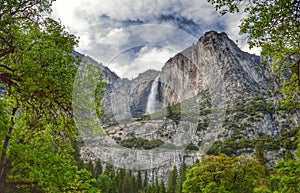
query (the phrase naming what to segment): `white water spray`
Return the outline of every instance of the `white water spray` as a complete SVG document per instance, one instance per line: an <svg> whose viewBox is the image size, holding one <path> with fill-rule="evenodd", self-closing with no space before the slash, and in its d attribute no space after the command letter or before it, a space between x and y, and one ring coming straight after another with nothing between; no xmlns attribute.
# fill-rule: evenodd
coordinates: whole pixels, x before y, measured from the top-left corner
<svg viewBox="0 0 300 193"><path fill-rule="evenodd" d="M157 76L151 86L150 94L149 94L146 107L146 114L151 114L155 112L156 111L156 107L158 102L156 99L156 95L158 94L158 88L159 76Z"/></svg>

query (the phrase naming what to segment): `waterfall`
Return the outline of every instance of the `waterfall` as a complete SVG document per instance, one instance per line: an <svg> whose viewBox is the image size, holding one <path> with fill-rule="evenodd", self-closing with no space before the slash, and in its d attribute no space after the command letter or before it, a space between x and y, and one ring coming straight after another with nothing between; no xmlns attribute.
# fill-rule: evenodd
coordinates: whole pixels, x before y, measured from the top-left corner
<svg viewBox="0 0 300 193"><path fill-rule="evenodd" d="M151 86L150 94L149 94L146 107L146 114L151 114L155 112L156 110L157 102L156 97L158 93L158 88L159 76L157 76L153 82Z"/></svg>

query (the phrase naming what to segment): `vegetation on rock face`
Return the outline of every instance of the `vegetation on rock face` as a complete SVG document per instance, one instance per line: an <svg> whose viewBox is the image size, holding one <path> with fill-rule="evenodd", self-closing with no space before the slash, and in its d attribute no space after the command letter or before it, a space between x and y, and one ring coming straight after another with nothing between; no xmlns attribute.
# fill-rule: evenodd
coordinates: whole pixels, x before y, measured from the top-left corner
<svg viewBox="0 0 300 193"><path fill-rule="evenodd" d="M168 105L166 108L167 110L167 114L166 117L174 121L179 121L181 118L181 114L182 112L180 103L176 104L171 106L172 105Z"/></svg>
<svg viewBox="0 0 300 193"><path fill-rule="evenodd" d="M119 142L120 144L121 145L128 148L140 149L144 149L146 150L151 149L162 146L164 143L163 141L158 139L154 140L149 140L142 138L129 138L131 139L126 139Z"/></svg>
<svg viewBox="0 0 300 193"><path fill-rule="evenodd" d="M296 128L295 129L282 132L278 139L270 136L265 135L261 135L260 137L252 139L246 139L242 138L237 140L238 139L230 139L223 141L216 141L207 153L210 155L217 155L221 153L225 154L229 156L236 155L240 155L243 153L250 153L254 151L256 143L257 144L258 143L262 144L262 147L264 151L278 150L281 148L283 148L287 150L296 150L297 146L297 133L300 129Z"/></svg>
<svg viewBox="0 0 300 193"><path fill-rule="evenodd" d="M200 148L195 145L191 143L189 144L188 144L186 148L185 149L185 150L190 151L198 151L199 149Z"/></svg>

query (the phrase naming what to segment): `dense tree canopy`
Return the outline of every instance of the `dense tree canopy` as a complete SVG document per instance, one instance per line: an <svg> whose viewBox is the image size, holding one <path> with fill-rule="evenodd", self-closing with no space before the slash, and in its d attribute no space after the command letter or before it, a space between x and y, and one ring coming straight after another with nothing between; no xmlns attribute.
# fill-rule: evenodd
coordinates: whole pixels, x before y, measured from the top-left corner
<svg viewBox="0 0 300 193"><path fill-rule="evenodd" d="M35 191L42 192L74 192L88 190L92 191L90 183L92 178L88 170L79 170L72 155L74 151L72 142L77 140L77 132L72 115L71 104L72 88L76 72L75 59L72 52L78 40L72 35L67 33L59 23L47 16L50 10L51 0L9 0L0 2L0 84L6 91L0 100L0 192L31 192Z"/></svg>
<svg viewBox="0 0 300 193"><path fill-rule="evenodd" d="M285 161L281 160L275 167L275 172L276 173L271 176L271 190L275 192L294 193L300 192L300 132L298 132L298 143L297 158L296 160L292 159L287 160Z"/></svg>
<svg viewBox="0 0 300 193"><path fill-rule="evenodd" d="M248 158L240 157L234 157L230 158L223 154L219 156L211 156L205 157L196 165L188 171L186 176L186 180L183 185L183 192L188 193L217 192L229 193L252 192L254 191L254 185L256 181L260 178L262 169L258 162L254 160Z"/></svg>
<svg viewBox="0 0 300 193"><path fill-rule="evenodd" d="M281 102L281 108L290 112L294 112L300 109L300 38L300 1L296 0L245 0L241 1L229 0L208 0L208 2L212 3L222 14L240 12L244 12L245 17L241 20L240 31L243 34L248 34L248 41L250 48L256 46L262 48L262 54L265 58L265 62L270 63L272 71L278 76L282 94L284 94L284 98Z"/></svg>

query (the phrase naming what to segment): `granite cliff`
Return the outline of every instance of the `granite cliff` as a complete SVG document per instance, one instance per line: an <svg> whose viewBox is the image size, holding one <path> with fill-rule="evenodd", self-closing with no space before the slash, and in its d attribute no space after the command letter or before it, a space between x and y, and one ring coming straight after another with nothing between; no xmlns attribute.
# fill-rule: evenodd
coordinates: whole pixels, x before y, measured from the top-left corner
<svg viewBox="0 0 300 193"><path fill-rule="evenodd" d="M276 91L277 86L274 78L266 67L260 63L260 57L241 51L238 47L225 33L211 31L204 34L195 44L172 57L166 62L161 71L148 70L132 80L122 79L105 67L99 64L104 75L104 81L108 82L107 89L103 102L106 109L103 125L106 136L99 136L92 140L85 140L81 150L82 156L85 160L94 160L99 159L106 163L111 163L118 168L139 169L148 170L163 177L175 165L180 166L183 162L191 164L205 154L213 154L224 153L228 155L242 155L253 156L256 144L261 144L268 160L268 165L271 166L288 152L294 153L296 141L295 134L299 127L299 114L280 114L278 108L278 101L281 97ZM87 58L89 63L96 63L92 58Z"/></svg>

